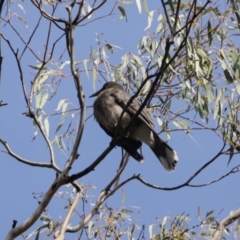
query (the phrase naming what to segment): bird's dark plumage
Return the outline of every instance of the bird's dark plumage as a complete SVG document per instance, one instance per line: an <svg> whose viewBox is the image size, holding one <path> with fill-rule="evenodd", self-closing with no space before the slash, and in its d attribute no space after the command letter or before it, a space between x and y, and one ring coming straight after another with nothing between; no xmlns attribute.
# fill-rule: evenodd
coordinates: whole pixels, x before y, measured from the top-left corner
<svg viewBox="0 0 240 240"><path fill-rule="evenodd" d="M143 161L143 158L137 151L141 146L143 142L149 146L158 158L166 170L170 171L174 169L178 159L176 152L162 140L159 137L154 130L154 124L150 113L147 108L144 108L136 119L132 126L130 127L128 132L124 135L121 142L117 144L124 149L134 158L139 161ZM94 116L99 124L110 137L114 138L116 133L117 125L123 110L126 106L131 97L131 95L124 91L123 87L117 83L112 82L104 84L103 88L89 97L98 96L94 103ZM140 103L135 99L133 100L124 113L121 120L120 125L118 128L119 133L126 128L140 107Z"/></svg>

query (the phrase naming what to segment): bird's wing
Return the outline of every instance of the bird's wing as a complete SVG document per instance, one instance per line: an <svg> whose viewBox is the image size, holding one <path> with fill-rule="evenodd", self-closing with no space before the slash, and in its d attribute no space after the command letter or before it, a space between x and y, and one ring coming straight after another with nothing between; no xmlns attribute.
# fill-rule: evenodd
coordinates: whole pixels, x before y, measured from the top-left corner
<svg viewBox="0 0 240 240"><path fill-rule="evenodd" d="M124 109L128 103L131 97L131 95L124 91L120 89L117 89L116 91L111 94L115 99L118 104ZM138 118L139 119L152 129L154 129L154 124L152 120L151 114L147 108L144 108L139 115ZM127 112L131 115L134 116L137 112L141 105L140 104L136 99L134 99L129 106L126 111Z"/></svg>

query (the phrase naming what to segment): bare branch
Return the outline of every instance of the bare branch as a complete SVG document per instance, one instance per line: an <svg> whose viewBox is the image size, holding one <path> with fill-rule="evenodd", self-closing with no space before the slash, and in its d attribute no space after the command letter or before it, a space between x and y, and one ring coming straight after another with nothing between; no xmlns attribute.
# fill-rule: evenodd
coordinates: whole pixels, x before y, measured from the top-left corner
<svg viewBox="0 0 240 240"><path fill-rule="evenodd" d="M221 240L222 238L223 232L225 228L226 227L231 224L238 219L239 219L240 215L240 207L238 210L232 211L230 212L229 216L228 216L220 222L218 224L217 222L217 227L215 232L214 233L213 238L212 236L211 240Z"/></svg>
<svg viewBox="0 0 240 240"><path fill-rule="evenodd" d="M94 12L103 6L103 5L108 1L104 0L96 7L91 9L91 11L90 11L85 15L87 16L85 16L76 22L76 25L82 22L83 21Z"/></svg>
<svg viewBox="0 0 240 240"><path fill-rule="evenodd" d="M162 5L164 10L165 16L167 20L167 22L171 32L172 34L172 28L168 15L167 11L166 6L163 0L161 0Z"/></svg>
<svg viewBox="0 0 240 240"><path fill-rule="evenodd" d="M171 29L172 31L172 35L175 35L176 31L177 25L179 14L181 2L181 0L178 0L177 4L177 8L175 16L175 19L173 29Z"/></svg>
<svg viewBox="0 0 240 240"><path fill-rule="evenodd" d="M4 147L5 147L7 151L6 153L7 153L15 159L18 160L18 161L31 166L40 167L51 168L55 170L60 173L61 171L60 169L56 167L51 164L42 162L34 162L21 157L14 153L8 145L4 140L0 138L0 141ZM4 150L3 152L5 152Z"/></svg>
<svg viewBox="0 0 240 240"><path fill-rule="evenodd" d="M113 186L113 184L117 182L121 174L125 168L127 164L129 159L129 155L126 153L124 157L124 161L123 164L120 164L119 168L117 172L117 173L106 187L102 190L100 195L96 203L95 204L94 209L84 218L82 222L80 222L77 226L73 227L69 227L67 228L67 232L74 232L78 231L85 226L98 211L98 209L105 200L106 200L112 195L120 188L126 183L131 180L124 181L124 183L119 184L121 185L115 184L113 191L109 189Z"/></svg>
<svg viewBox="0 0 240 240"><path fill-rule="evenodd" d="M81 199L82 194L81 193L80 186L76 183L74 183L78 185L78 188L77 193L73 202L72 203L70 208L68 212L66 218L65 216L64 221L60 230L60 231L55 232L56 240L64 240L64 236L66 231L67 231L69 222L78 204L80 199Z"/></svg>
<svg viewBox="0 0 240 240"><path fill-rule="evenodd" d="M72 9L71 7L67 7L68 15L69 13L69 18L68 29L66 29L66 34L67 42L68 46L67 47L69 55L71 62L70 67L71 65L71 71L75 82L75 86L77 91L77 95L79 103L81 109L80 120L79 128L78 130L76 139L70 156L67 162L66 167L70 167L77 157L77 151L79 147L81 141L84 128L85 121L86 115L86 111L85 96L82 87L82 83L79 75L76 69L75 59L74 40L74 27L72 24Z"/></svg>
<svg viewBox="0 0 240 240"><path fill-rule="evenodd" d="M31 0L31 1L35 7L39 10L43 17L44 17L55 24L56 26L62 30L65 30L58 24L57 23L57 22L67 24L69 23L64 19L56 18L51 15L50 15L42 9L41 4L42 6L42 2L41 0L39 4L36 0Z"/></svg>
<svg viewBox="0 0 240 240"><path fill-rule="evenodd" d="M116 183L120 176L123 171L127 165L128 162L130 157L129 154L125 153L125 156L123 158L123 164L121 165L120 166L118 170L117 169L117 173L106 187L104 190L104 191L109 192L113 184ZM115 184L114 188L117 188L118 186L118 184Z"/></svg>
<svg viewBox="0 0 240 240"><path fill-rule="evenodd" d="M69 170L64 170L53 183L48 190L44 196L44 197L41 202L37 208L34 212L26 221L12 229L8 234L6 238L6 240L10 240L14 239L21 234L31 227L38 219L48 205L52 198L59 188L60 187L64 184L65 180L65 177Z"/></svg>
<svg viewBox="0 0 240 240"><path fill-rule="evenodd" d="M41 16L38 21L34 29L27 42L26 44L25 42L25 46L19 58L19 60L20 62L22 58L27 48L28 48L30 49L31 52L31 49L29 48L29 45L32 39L36 32L36 31L38 28L42 19L42 16ZM38 60L40 60L37 55L34 54L35 58L36 56ZM21 40L21 35L19 36L20 38ZM12 24L11 26L13 27Z"/></svg>
<svg viewBox="0 0 240 240"><path fill-rule="evenodd" d="M221 180L232 174L240 172L240 165L238 165L233 168L227 173L219 178L212 181L208 183L195 185L191 184L188 184L189 187L202 187L207 186L220 181Z"/></svg>
<svg viewBox="0 0 240 240"><path fill-rule="evenodd" d="M18 31L11 23L11 22L4 20L6 19L1 19L3 20L7 23L9 24L12 29L17 35L22 42L25 46L25 48L28 48L29 50L34 56L38 61L42 61L41 60L36 54L25 41ZM14 55L16 55L18 58L18 52L13 49L14 48L9 46ZM0 33L0 37L1 35L5 41L6 41L8 45L10 45L10 41L1 34L3 33ZM21 55L19 58L19 62L21 60L22 54ZM32 35L33 37L33 34ZM31 39L31 36L30 37Z"/></svg>
<svg viewBox="0 0 240 240"><path fill-rule="evenodd" d="M28 99L26 88L24 80L24 77L21 65L21 63L18 57L18 51L14 51L14 50L11 44L8 39L7 39L1 34L0 34L7 43L11 50L14 56L17 63L18 68L20 76L21 83L23 91L25 101L28 107L29 111L28 116L34 119L36 124L37 125L47 144L49 148L50 154L50 160L54 167L54 169L59 169L55 162L55 159L54 152L48 137L44 130L44 128L41 122L39 122L36 116L32 105L33 87L34 83L37 79L40 73L45 65L45 63L43 63L35 77L33 84L31 88L30 94Z"/></svg>
<svg viewBox="0 0 240 240"><path fill-rule="evenodd" d="M170 191L178 189L185 187L194 187L194 186L194 185L190 185L190 182L200 173L208 166L212 163L220 156L224 154L223 150L225 147L225 142L221 150L210 160L205 164L198 170L186 181L184 183L174 187L163 187L159 186L149 183L143 179L140 175L134 176L134 178L141 182L145 185L147 186L155 189L162 190ZM231 173L227 173L226 176L236 172L236 169L234 168L229 172ZM217 180L216 180L209 183L206 184L208 185L217 182ZM225 176L222 176L218 181L225 177ZM199 185L200 188L200 186L205 186L205 184L201 184L203 185ZM196 185L195 186L196 188L198 185ZM238 172L238 167L237 170Z"/></svg>
<svg viewBox="0 0 240 240"><path fill-rule="evenodd" d="M14 56L17 64L20 76L20 78L22 86L24 97L26 104L28 104L28 101L26 87L24 81L22 69L20 62L18 58L18 51L15 51L12 45L8 39L6 38L0 33L0 36L5 40Z"/></svg>
<svg viewBox="0 0 240 240"><path fill-rule="evenodd" d="M86 175L90 172L94 170L94 169L107 155L114 147L116 145L110 144L108 148L106 148L102 154L90 165L82 171L78 173L72 175L67 179L66 183L69 183Z"/></svg>
<svg viewBox="0 0 240 240"><path fill-rule="evenodd" d="M105 200L106 195L107 193L103 191L102 191L97 201L96 202L94 207L90 213L76 226L72 227L68 227L67 231L65 232L76 232L83 228L92 218L92 217L98 213L98 210L101 205Z"/></svg>

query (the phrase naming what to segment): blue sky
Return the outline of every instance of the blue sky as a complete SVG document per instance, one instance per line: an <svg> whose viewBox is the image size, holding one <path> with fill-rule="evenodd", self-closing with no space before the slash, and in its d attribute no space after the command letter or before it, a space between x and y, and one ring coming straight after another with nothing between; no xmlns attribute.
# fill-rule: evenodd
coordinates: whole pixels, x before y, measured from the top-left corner
<svg viewBox="0 0 240 240"><path fill-rule="evenodd" d="M236 174L230 176L215 184L201 188L193 188L187 187L173 191L163 191L151 189L136 181L132 181L126 185L111 198L107 200L107 205L117 209L122 206L134 210L133 220L138 219L138 210L140 214L140 218L137 222L139 226L158 223L157 218L161 219L165 216L173 217L182 213L189 214L191 221L189 227L199 224L197 217L198 207L200 207L203 218L207 212L214 210L214 214L219 220L228 215L230 211L238 208L240 195L238 183L240 175ZM47 162L50 158L45 144L39 135L33 142L33 135L36 130L31 119L26 117L22 113L27 111L23 96L16 63L5 42L2 41L3 60L0 96L8 105L1 108L0 129L0 137L7 141L12 150L21 156L30 160ZM147 181L163 187L173 187L184 182L217 153L222 146L222 141L210 132L204 131L192 132L190 137L183 132L173 133L169 145L177 151L180 160L175 171L171 173L166 172L151 151L146 146L142 147L145 158L144 163L140 164L132 158L120 179L123 180L135 174L140 174ZM33 197L33 193L45 193L55 178L55 171L48 169L31 167L18 162L3 152L0 152L0 163L2 175L1 187L2 193L0 226L3 226L0 235L0 239L4 238L10 229L14 218L20 223L28 218L37 207L37 202ZM118 19L120 15L117 10L115 15L101 19L86 26L78 27L76 31L75 41L76 47L76 60L80 61L89 57L90 48L97 48L96 33L103 33L101 39L120 47L115 54L108 53L109 61L115 64L121 62L121 56L128 52L137 53L137 44L140 38L146 34L147 18L147 13L139 14L136 4L126 5L128 21ZM92 116L86 123L82 141L79 151L80 157L74 164L71 173L76 173L87 166L98 157L110 142L110 138L104 133ZM89 191L89 202L94 203L100 192L115 174L122 154L120 148L115 148L95 170L80 180L85 185L89 184L96 187ZM202 184L218 178L228 171L237 164L237 157L233 158L229 166L227 166L228 157L220 157L194 180L194 184ZM36 10L29 3L18 1L24 6L26 13L22 12L17 6L12 9L25 18L28 25L28 29L17 17L13 17L13 24L20 32L28 37L38 19ZM67 98L76 103L76 93L72 79L68 78L62 81L59 87L58 96L50 101L46 107L46 111L55 110L60 98ZM64 207L67 201L57 196L49 206L48 212L55 220L64 218L66 211ZM24 75L28 91L35 71L28 65L37 65L36 59L28 52L23 60ZM38 51L43 53L46 30L44 23L30 45ZM87 106L91 106L94 100L88 97L94 92L92 79L82 74L83 88L85 92ZM23 49L16 35L2 22L1 31L13 44L15 48ZM55 148L57 161L60 166L64 166L68 154ZM50 129L52 137L60 116L52 117ZM57 61L64 50L64 40L57 45L59 49L54 57ZM155 9L160 4L149 0L149 10ZM104 81L99 76L95 89L100 89ZM99 15L108 12L113 7L108 5L100 11ZM39 220L31 229L42 226ZM71 224L76 224L79 219L76 215ZM88 117L92 114L92 107L87 110ZM69 60L65 53L61 61ZM78 120L73 119L73 125L77 127ZM74 235L67 235L68 239L76 239ZM156 125L156 130L160 132L160 127ZM161 138L166 139L163 133ZM63 15L67 16L63 9ZM177 109L181 106L173 106ZM81 212L80 206L77 212ZM125 199L122 203L123 194ZM1 145L0 149L5 150Z"/></svg>

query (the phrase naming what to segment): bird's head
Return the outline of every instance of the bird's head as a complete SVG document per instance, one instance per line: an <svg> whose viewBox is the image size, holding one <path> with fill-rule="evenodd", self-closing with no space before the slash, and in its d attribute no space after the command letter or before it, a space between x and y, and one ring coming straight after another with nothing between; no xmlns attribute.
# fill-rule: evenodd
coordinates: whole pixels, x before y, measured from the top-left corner
<svg viewBox="0 0 240 240"><path fill-rule="evenodd" d="M115 82L108 82L104 84L102 88L95 93L88 97L92 98L90 97L95 97L97 96L102 92L108 89L113 88L124 90L124 88L119 84Z"/></svg>

